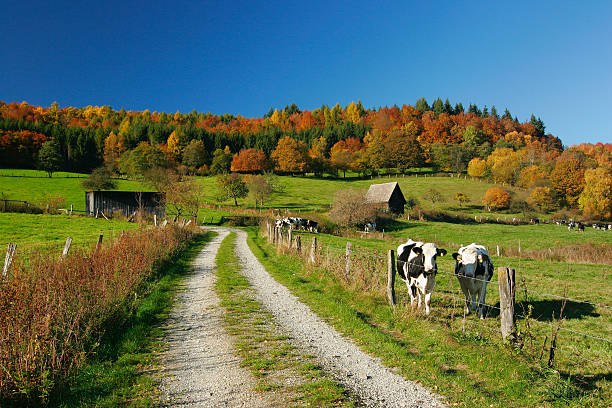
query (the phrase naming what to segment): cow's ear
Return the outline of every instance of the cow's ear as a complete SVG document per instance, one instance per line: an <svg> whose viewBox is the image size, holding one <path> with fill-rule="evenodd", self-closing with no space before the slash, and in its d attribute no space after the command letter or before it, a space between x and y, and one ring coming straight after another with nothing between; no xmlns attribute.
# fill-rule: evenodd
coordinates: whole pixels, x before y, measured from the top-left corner
<svg viewBox="0 0 612 408"><path fill-rule="evenodd" d="M461 255L458 253L453 253L452 256L456 261L461 261Z"/></svg>
<svg viewBox="0 0 612 408"><path fill-rule="evenodd" d="M412 250L416 255L420 255L422 252L422 248L418 247L413 247Z"/></svg>
<svg viewBox="0 0 612 408"><path fill-rule="evenodd" d="M447 254L447 250L443 249L439 249L438 248L437 253L439 256L443 256Z"/></svg>

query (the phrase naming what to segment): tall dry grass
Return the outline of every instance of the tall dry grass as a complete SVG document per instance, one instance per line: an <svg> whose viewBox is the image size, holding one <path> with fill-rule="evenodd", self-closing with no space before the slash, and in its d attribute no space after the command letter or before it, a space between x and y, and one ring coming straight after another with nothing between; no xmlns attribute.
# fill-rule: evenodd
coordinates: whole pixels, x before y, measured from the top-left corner
<svg viewBox="0 0 612 408"><path fill-rule="evenodd" d="M57 382L68 375L83 362L87 354L101 337L105 327L120 324L126 310L130 308L143 282L151 276L162 262L169 259L192 234L187 230L168 226L163 229L143 229L130 232L98 249L77 249L64 260L56 253L40 252L32 254L28 259L16 257L10 271L10 276L0 283L0 400L34 403L44 402Z"/></svg>

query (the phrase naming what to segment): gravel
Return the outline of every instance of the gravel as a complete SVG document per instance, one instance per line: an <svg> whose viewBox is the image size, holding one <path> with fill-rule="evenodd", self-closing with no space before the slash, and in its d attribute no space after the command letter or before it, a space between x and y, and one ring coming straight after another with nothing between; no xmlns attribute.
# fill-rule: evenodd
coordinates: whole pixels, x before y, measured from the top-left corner
<svg viewBox="0 0 612 408"><path fill-rule="evenodd" d="M321 366L333 376L335 380L357 396L369 407L443 407L442 397L433 393L419 384L407 380L395 374L381 363L380 359L365 354L350 340L342 337L336 330L319 318L305 305L298 300L287 288L273 279L267 272L251 251L246 242L247 234L243 231L224 228L210 228L225 233L232 231L237 232L236 251L243 265L243 273L255 289L257 300L273 315L280 325L289 331L296 345L307 353L314 355Z"/></svg>
<svg viewBox="0 0 612 408"><path fill-rule="evenodd" d="M253 392L254 380L248 370L240 367L240 360L233 348L232 340L223 327L223 313L214 289L216 278L214 273L216 255L222 240L228 235L229 231L220 230L218 235L204 248L194 261L193 272L185 281L184 286L180 288L175 307L164 327L166 350L162 356L162 376L161 380L162 402L163 406L210 407L273 407L272 403L263 398L261 393Z"/></svg>

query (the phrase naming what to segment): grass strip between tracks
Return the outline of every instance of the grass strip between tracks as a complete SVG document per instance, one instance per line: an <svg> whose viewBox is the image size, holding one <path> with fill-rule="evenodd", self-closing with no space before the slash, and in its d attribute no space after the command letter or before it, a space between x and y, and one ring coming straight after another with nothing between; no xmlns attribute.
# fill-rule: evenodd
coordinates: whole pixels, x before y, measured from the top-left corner
<svg viewBox="0 0 612 408"><path fill-rule="evenodd" d="M236 234L232 233L222 243L217 256L217 269L218 279L216 285L216 290L226 311L224 318L227 330L235 340L234 345L242 359L242 365L250 370L257 382L256 389L284 406L352 407L355 403L342 389L322 372L312 356L300 354L290 342L288 338L274 321L273 316L265 310L254 298L254 291L245 277L239 273L241 267L234 251Z"/></svg>

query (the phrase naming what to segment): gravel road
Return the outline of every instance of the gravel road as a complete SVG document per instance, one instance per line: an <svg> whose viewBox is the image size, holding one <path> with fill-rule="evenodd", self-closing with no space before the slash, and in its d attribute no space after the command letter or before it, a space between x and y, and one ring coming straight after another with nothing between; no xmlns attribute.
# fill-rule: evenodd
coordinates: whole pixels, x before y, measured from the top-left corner
<svg viewBox="0 0 612 408"><path fill-rule="evenodd" d="M350 340L342 337L336 330L315 315L307 306L302 303L284 286L275 281L267 272L251 251L246 243L247 235L244 231L221 228L209 228L225 234L231 231L237 231L236 251L243 265L243 273L255 289L257 300L273 315L280 325L289 331L296 346L308 353L316 356L318 363L342 385L360 398L369 407L444 407L443 398L433 393L419 384L409 381L395 374L381 363L380 359L372 357L364 353Z"/></svg>
<svg viewBox="0 0 612 408"><path fill-rule="evenodd" d="M218 230L219 234L202 250L195 260L193 273L186 279L184 286L180 288L175 307L164 328L167 350L162 356L163 367L161 380L162 402L163 406L206 407L271 407L276 406L258 393L252 391L255 382L248 370L240 367L240 360L233 348L231 339L223 327L223 313L214 289L216 278L214 272L216 255L222 240L229 234L229 230Z"/></svg>

